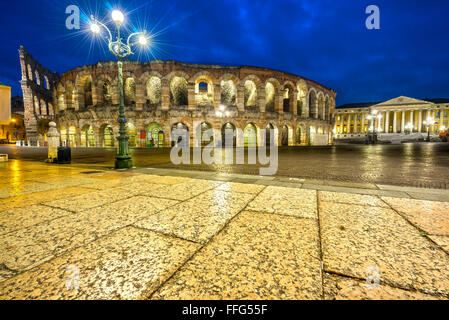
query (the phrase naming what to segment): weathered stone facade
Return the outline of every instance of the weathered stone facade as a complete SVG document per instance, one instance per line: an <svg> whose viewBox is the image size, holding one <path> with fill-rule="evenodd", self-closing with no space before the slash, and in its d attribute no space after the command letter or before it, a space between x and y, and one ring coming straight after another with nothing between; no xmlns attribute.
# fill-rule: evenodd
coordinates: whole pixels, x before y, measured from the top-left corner
<svg viewBox="0 0 449 320"><path fill-rule="evenodd" d="M147 63L125 61L123 65L126 115L128 132L131 147L158 147L171 145L171 132L174 127L183 127L188 129L192 140L194 125L198 123L205 128L213 128L220 132L225 128L240 129L244 131L244 136L236 139L236 146L257 144L262 146L261 130L269 128L276 129L278 145L308 145L332 143L332 133L336 92L308 79L287 73L256 67L227 67L215 65L204 65L155 60ZM112 147L116 145L115 138L118 134L118 108L119 98L117 82L117 63L110 61L82 67L66 72L52 84L52 97L48 101L54 108L54 119L58 125L63 143L73 146ZM28 102L35 93L27 85L24 90ZM26 67L22 66L26 78ZM37 120L42 115L36 114Z"/></svg>
<svg viewBox="0 0 449 320"><path fill-rule="evenodd" d="M28 145L36 146L44 144L44 137L48 127L48 123L54 116L53 92L55 85L59 78L58 74L51 71L44 67L38 62L21 46L19 52L21 67L21 72L22 76L21 83L23 93L24 111L24 118Z"/></svg>

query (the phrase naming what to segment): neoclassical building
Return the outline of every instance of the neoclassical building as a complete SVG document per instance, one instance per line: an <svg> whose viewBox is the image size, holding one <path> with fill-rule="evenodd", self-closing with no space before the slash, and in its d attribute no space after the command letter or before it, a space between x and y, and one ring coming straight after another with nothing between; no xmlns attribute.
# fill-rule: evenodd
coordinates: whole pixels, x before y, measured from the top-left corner
<svg viewBox="0 0 449 320"><path fill-rule="evenodd" d="M429 130L431 134L438 134L440 130L446 130L449 126L449 99L430 99L420 100L402 96L380 103L368 103L348 104L337 107L335 111L334 139L347 139L364 138L368 131L375 132L384 136L394 136L419 133L426 134L427 130L426 119L432 120L429 126ZM370 115L374 117L369 118Z"/></svg>
<svg viewBox="0 0 449 320"><path fill-rule="evenodd" d="M327 145L332 143L333 114L335 107L336 92L314 81L292 74L263 68L243 66L237 67L181 63L176 61L165 61L156 60L146 63L125 61L123 65L125 104L129 142L131 147L167 147L172 145L171 133L174 128L184 128L188 130L192 147L195 143L192 139L195 124L203 129L215 128L218 133L214 140L221 140L220 133L227 129L241 129L243 136L236 138L234 144L238 146L264 145L262 130L274 129L276 142L283 146L306 145ZM118 109L119 99L116 62L100 62L96 65L84 66L66 72L60 76L41 66L22 46L19 51L22 70L22 84L25 108L25 120L29 145L44 144L46 139L46 125L51 120L56 121L61 135L61 142L72 147L114 147L117 143L114 138L118 135Z"/></svg>

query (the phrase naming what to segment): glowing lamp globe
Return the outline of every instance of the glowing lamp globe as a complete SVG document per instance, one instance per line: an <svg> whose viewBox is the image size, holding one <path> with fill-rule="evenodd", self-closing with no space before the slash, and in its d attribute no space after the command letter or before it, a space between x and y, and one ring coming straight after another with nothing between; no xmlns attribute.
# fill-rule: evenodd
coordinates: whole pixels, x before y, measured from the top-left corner
<svg viewBox="0 0 449 320"><path fill-rule="evenodd" d="M145 36L141 35L138 40L139 44L143 46L146 46L148 44L148 40Z"/></svg>
<svg viewBox="0 0 449 320"><path fill-rule="evenodd" d="M91 28L92 33L97 34L101 33L100 32L100 27L96 24L92 24L90 30Z"/></svg>
<svg viewBox="0 0 449 320"><path fill-rule="evenodd" d="M122 12L118 10L113 10L111 16L112 14L112 20L116 23L120 24L123 23L125 18L123 13Z"/></svg>

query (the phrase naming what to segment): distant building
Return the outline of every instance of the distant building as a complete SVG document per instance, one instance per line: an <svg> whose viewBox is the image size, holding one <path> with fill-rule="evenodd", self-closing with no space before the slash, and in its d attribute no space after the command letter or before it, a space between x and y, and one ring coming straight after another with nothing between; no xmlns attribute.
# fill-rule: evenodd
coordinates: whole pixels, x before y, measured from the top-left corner
<svg viewBox="0 0 449 320"><path fill-rule="evenodd" d="M420 100L402 96L383 102L346 104L335 108L335 117L336 121L334 127L335 139L364 139L368 132L374 132L388 140L388 137L393 137L404 136L413 134L417 139L421 138L419 134L426 135L429 128L430 133L435 135L449 127L449 99L426 99ZM428 126L425 124L427 119L431 120L432 124Z"/></svg>
<svg viewBox="0 0 449 320"><path fill-rule="evenodd" d="M0 139L3 142L9 141L7 142L26 141L26 132L24 124L24 108L23 101L22 97L13 97L11 99L9 114L10 115L8 120L0 122Z"/></svg>

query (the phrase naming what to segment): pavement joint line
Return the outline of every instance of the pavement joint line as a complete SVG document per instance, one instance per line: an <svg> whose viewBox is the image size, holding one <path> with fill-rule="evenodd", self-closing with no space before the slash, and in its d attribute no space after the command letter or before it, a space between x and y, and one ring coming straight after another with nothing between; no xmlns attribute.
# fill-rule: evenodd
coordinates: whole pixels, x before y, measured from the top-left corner
<svg viewBox="0 0 449 320"><path fill-rule="evenodd" d="M425 234L425 238L439 249L449 256L449 252L448 252L445 250L437 243L432 239L430 238L428 233L417 225L416 225L409 220L406 216L399 211L395 209L388 203L383 199L381 199L382 201L388 205L390 209L401 217L410 225L419 231L420 234ZM448 296L449 298L449 293Z"/></svg>
<svg viewBox="0 0 449 320"><path fill-rule="evenodd" d="M247 208L249 203L250 203L266 189L264 187L263 189L252 197L247 203L243 209L242 209L238 212L226 222L220 230L219 230L213 235L205 242L204 243L200 243L200 245L197 250L193 252L191 256L181 265L180 265L178 269L174 271L172 275L165 280L167 281L161 282L161 284L146 298L151 301L152 296L175 276L185 265L189 262L201 251L214 239L227 228L229 224Z"/></svg>
<svg viewBox="0 0 449 320"><path fill-rule="evenodd" d="M319 255L321 262L320 270L321 278L321 291L322 299L325 299L324 284L324 276L325 264L323 256L323 244L321 230L320 209L320 205L321 201L320 197L320 193L317 189L316 193L317 207L317 220L316 218L317 227L318 239Z"/></svg>
<svg viewBox="0 0 449 320"><path fill-rule="evenodd" d="M445 298L449 298L449 295L436 293L427 291L422 289L416 288L409 286L401 286L396 283L387 280L383 280L379 279L379 285L383 285L388 286L392 288L398 289L413 293L421 293L427 295L429 295L433 297L438 298L444 297ZM361 282L366 281L366 278L360 278L356 276L346 274L338 271L332 270L326 270L325 268L324 272L330 275L335 275L341 277L350 279Z"/></svg>

